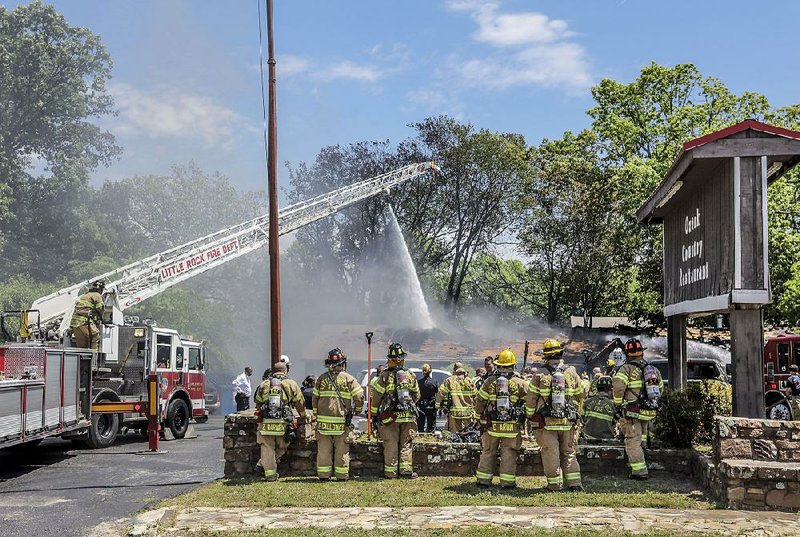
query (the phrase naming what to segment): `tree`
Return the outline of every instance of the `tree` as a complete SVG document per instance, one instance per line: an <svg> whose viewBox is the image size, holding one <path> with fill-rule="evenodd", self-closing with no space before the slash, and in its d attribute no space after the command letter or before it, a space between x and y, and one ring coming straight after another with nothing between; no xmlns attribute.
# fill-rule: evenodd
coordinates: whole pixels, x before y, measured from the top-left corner
<svg viewBox="0 0 800 537"><path fill-rule="evenodd" d="M440 116L412 125L417 131L416 137L402 144L398 153L437 162L443 171L439 180L429 183L412 184L399 190L400 206L398 217L417 242L415 250L417 260L423 265L444 271L444 302L451 315L455 316L469 268L476 255L486 252L495 240L509 230L517 219L511 208L511 203L528 168L528 149L521 135L476 130L469 124L462 124L451 118Z"/></svg>
<svg viewBox="0 0 800 537"><path fill-rule="evenodd" d="M0 219L3 223L2 229L16 229L18 234L3 253L5 263L0 278L29 270L36 279L51 279L54 270L78 255L78 250L92 250L98 238L86 221L94 215L79 201L88 194L88 171L101 164L106 164L120 152L112 135L93 124L90 120L113 113L113 102L105 87L111 72L111 60L99 37L84 28L73 27L51 6L36 2L10 10L0 6L0 108ZM28 171L34 161L51 173L41 177L32 177Z"/></svg>

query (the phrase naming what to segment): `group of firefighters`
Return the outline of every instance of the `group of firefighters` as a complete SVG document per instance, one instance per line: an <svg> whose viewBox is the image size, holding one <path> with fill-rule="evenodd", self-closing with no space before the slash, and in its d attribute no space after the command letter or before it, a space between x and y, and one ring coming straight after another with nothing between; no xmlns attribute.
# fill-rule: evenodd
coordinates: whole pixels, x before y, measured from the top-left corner
<svg viewBox="0 0 800 537"><path fill-rule="evenodd" d="M624 344L624 364L607 370L613 377L595 370L595 379L581 378L574 367L564 364L562 345L555 339L545 340L542 350L544 363L524 376L516 372L517 358L509 348L492 359L485 376L470 379L461 363L454 364L454 373L436 390L433 417L439 409L448 414L448 431L455 432L470 428L477 420L482 447L476 475L477 486L490 487L496 474L501 487L515 487L517 461L524 434L531 429L539 446L548 490L582 490L581 473L576 454L576 446L583 422L589 439L603 439L611 436L616 420L624 436L632 479L647 479L648 471L642 445L647 438L648 424L656 415L663 382L658 370L644 361L642 343L633 337ZM401 344L393 343L388 347L387 364L370 382L369 419L383 442L385 478L416 478L412 463L412 443L417 431L418 413L430 413L430 403L420 406L421 388L414 373L404 367L406 353ZM316 425L317 456L316 471L319 480L348 480L350 471L349 450L357 435L352 424L353 416L363 411L365 395L361 384L346 371L347 357L339 348L330 351L325 360L326 371L316 379L312 390L311 409ZM286 451L296 430L305 431L306 407L300 386L287 376L286 363L276 363L254 394L259 423L257 441L261 447L260 464L268 481L278 480L277 463ZM431 372L427 363L423 370L423 387Z"/></svg>

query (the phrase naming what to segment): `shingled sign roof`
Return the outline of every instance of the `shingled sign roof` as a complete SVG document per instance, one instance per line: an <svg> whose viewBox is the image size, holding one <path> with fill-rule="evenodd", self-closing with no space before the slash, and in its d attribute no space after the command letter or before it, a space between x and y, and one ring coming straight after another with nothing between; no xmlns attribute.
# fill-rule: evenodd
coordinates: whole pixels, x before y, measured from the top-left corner
<svg viewBox="0 0 800 537"><path fill-rule="evenodd" d="M682 150L658 187L651 196L636 212L637 221L644 224L657 224L662 222L664 215L668 212L671 200L678 194L686 183L700 181L719 163L720 159L735 157L757 157L766 156L768 160L768 181L771 182L780 177L800 161L800 132L751 120L746 120L732 126L685 142Z"/></svg>

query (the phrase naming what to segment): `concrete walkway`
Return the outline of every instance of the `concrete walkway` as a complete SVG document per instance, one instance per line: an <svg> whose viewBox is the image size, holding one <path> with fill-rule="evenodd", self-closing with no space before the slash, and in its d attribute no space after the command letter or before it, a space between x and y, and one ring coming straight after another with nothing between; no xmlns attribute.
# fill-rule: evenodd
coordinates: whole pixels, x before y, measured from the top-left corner
<svg viewBox="0 0 800 537"><path fill-rule="evenodd" d="M471 507L454 506L441 508L421 507L395 508L384 507L366 508L271 508L259 510L244 508L166 508L146 512L129 521L98 527L93 535L115 536L124 535L135 536L156 535L157 527L161 535L185 535L194 530L228 531L232 533L266 527L273 529L303 527L373 529L426 529L486 525L509 528L561 528L623 530L643 534L654 528L690 532L756 536L800 535L800 514L795 513L717 510L693 510L585 507L579 508L529 507Z"/></svg>

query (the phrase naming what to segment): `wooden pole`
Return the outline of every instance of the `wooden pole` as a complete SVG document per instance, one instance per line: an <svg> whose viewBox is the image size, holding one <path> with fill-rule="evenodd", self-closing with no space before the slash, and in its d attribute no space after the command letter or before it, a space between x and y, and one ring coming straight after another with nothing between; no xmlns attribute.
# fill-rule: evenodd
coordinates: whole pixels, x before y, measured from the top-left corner
<svg viewBox="0 0 800 537"><path fill-rule="evenodd" d="M686 388L688 379L687 368L686 315L675 315L667 318L668 333L667 336L667 353L668 363L669 389L682 390Z"/></svg>
<svg viewBox="0 0 800 537"><path fill-rule="evenodd" d="M277 188L277 159L276 84L276 62L274 52L273 27L273 0L266 0L267 6L268 67L268 82L269 98L268 121L268 187L269 209L269 249L270 273L271 364L275 365L280 360L281 352L281 324L279 246Z"/></svg>
<svg viewBox="0 0 800 537"><path fill-rule="evenodd" d="M763 341L762 312L760 308L748 308L730 310L731 348L731 359L733 366L733 416L764 419L766 415L764 398L763 361Z"/></svg>

